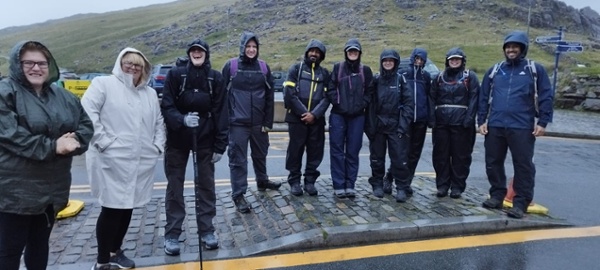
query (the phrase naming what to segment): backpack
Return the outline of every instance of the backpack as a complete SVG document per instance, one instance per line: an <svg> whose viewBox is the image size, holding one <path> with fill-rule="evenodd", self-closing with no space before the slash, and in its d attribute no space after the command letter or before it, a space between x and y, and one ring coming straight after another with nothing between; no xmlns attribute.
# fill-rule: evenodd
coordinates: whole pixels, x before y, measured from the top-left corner
<svg viewBox="0 0 600 270"><path fill-rule="evenodd" d="M539 115L538 93L538 86L537 81L538 77L536 68L534 60L526 59L527 61L527 66L525 67L529 68L530 74L531 75L533 80L534 80L534 105L536 113L536 117L538 113ZM496 63L493 68L491 73L489 74L490 84L490 91L488 99L488 103L491 107L492 99L493 79L497 73L500 69L504 61L501 62L497 63Z"/></svg>
<svg viewBox="0 0 600 270"><path fill-rule="evenodd" d="M239 58L235 57L230 59L229 58L230 68L230 78L229 83L226 89L230 89L233 78L237 75L239 62ZM263 75L265 82L265 84L270 91L272 86L268 84L267 80L268 70L267 65L265 61L261 59L258 59L259 64L261 72Z"/></svg>
<svg viewBox="0 0 600 270"><path fill-rule="evenodd" d="M176 66L186 66L189 61L189 58L187 57L178 57L176 60Z"/></svg>

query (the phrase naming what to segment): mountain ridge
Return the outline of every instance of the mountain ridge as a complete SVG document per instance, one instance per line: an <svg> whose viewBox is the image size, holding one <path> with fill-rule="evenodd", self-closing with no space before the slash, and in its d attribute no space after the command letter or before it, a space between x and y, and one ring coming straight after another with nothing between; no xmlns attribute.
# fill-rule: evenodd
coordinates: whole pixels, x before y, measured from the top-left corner
<svg viewBox="0 0 600 270"><path fill-rule="evenodd" d="M528 2L513 0L484 1L480 0L455 1L434 0L414 1L410 0L378 1L340 0L316 2L312 1L284 0L275 1L263 0L238 1L234 0L180 0L174 2L105 13L80 14L28 26L11 27L0 30L0 55L7 55L13 45L22 39L35 39L44 42L52 51L60 66L80 72L102 71L109 72L119 51L126 46L139 48L154 64L174 62L177 56L184 54L188 42L198 37L205 39L211 47L211 59L214 68L219 69L226 59L239 54L239 35L244 29L257 33L261 43L260 56L268 62L273 70L286 70L289 65L300 58L310 38L318 38L326 43L328 51L325 65L329 66L343 58L343 45L349 37L359 37L364 47L363 61L376 71L379 67L378 56L383 48L395 48L405 58L415 46L424 47L430 52L430 56L441 68L445 52L452 47L461 46L467 54L470 68L481 73L502 58L501 46L504 35L514 29L527 30ZM569 68L572 63L582 63L596 67L600 61L600 15L589 8L578 10L559 1L551 0L541 1L533 1L531 21L530 40L534 40L536 35L554 35L558 26L566 26L567 32L565 38L583 41L585 53L564 55L566 65L561 61L560 68ZM529 56L545 65L547 69L553 68L554 55L546 48L532 44ZM8 68L7 60L0 58L0 72L5 73Z"/></svg>

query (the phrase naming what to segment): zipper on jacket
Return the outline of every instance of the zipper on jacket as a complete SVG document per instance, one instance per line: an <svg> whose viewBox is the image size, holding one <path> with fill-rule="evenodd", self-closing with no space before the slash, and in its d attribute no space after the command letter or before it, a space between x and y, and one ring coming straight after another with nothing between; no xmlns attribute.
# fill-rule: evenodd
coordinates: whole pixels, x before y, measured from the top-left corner
<svg viewBox="0 0 600 270"><path fill-rule="evenodd" d="M307 109L309 113L311 111L311 107L313 91L316 91L316 85L314 82L315 76L314 69L315 63L313 62L311 66L311 84L309 90L309 96L308 107Z"/></svg>
<svg viewBox="0 0 600 270"><path fill-rule="evenodd" d="M417 73L418 67L417 69L414 65L413 67L414 79L413 78L414 88L414 109L414 118L413 122L416 122L417 120L418 102L417 101Z"/></svg>

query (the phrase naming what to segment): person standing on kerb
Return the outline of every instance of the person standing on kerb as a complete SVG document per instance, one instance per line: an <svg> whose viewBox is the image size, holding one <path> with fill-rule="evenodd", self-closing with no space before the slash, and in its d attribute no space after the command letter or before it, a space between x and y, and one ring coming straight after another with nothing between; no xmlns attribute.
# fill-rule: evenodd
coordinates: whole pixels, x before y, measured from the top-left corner
<svg viewBox="0 0 600 270"><path fill-rule="evenodd" d="M284 101L286 109L285 120L288 124L289 142L286 157L286 168L289 172L288 181L292 194L299 197L304 193L300 183L303 155L306 151L306 166L304 176L304 190L311 196L319 195L314 183L320 175L317 168L321 163L324 154L325 132L325 113L330 104L325 95L330 77L329 71L320 65L325 58L326 52L326 47L321 41L313 39L308 44L302 61L291 66L288 72L287 80L284 84Z"/></svg>
<svg viewBox="0 0 600 270"><path fill-rule="evenodd" d="M211 68L209 45L201 39L196 39L189 44L187 50L187 62L169 70L165 80L161 107L167 129L167 136L164 165L168 183L165 198L165 207L166 217L164 250L165 254L174 256L180 254L179 239L182 232L183 221L186 216L184 194L184 185L186 168L191 151L196 154L198 179L194 179L195 208L198 233L205 248L210 250L218 247L213 220L216 215L215 172L215 165L221 158L227 147L227 135L228 129L227 116L226 91L223 78L221 73ZM196 149L193 148L195 139Z"/></svg>
<svg viewBox="0 0 600 270"><path fill-rule="evenodd" d="M508 149L511 151L514 169L514 190L516 194L513 200L513 207L506 212L509 217L519 219L523 217L533 199L536 169L533 160L536 137L545 135L546 126L552 122L554 93L547 74L543 66L526 58L529 40L526 33L522 31L513 31L504 38L503 51L506 60L491 67L484 76L479 100L478 123L481 134L485 135L485 153L486 171L490 185L490 198L483 202L483 208L499 209L503 207L503 201L507 192L507 179L504 165Z"/></svg>
<svg viewBox="0 0 600 270"><path fill-rule="evenodd" d="M362 146L365 120L365 109L369 103L371 98L373 76L371 67L361 64L362 48L358 39L351 37L344 46L344 60L334 65L327 93L327 97L332 105L329 124L331 173L335 197L341 198L352 198L356 197L355 183L357 178L359 163L359 153Z"/></svg>
<svg viewBox="0 0 600 270"><path fill-rule="evenodd" d="M405 202L408 198L408 190L410 186L410 171L408 167L409 131L414 109L413 94L404 76L397 72L401 57L397 51L390 49L384 49L380 56L380 73L374 80L373 95L367 110L367 118L365 126L365 133L369 139L370 161L372 172L369 182L372 186L374 196L383 198L384 194L383 185L385 172L386 150L389 154L391 163L390 172L396 184L397 192L395 198L397 202Z"/></svg>
<svg viewBox="0 0 600 270"><path fill-rule="evenodd" d="M274 101L273 78L269 67L263 60L259 59L259 41L257 36L250 32L243 32L240 38L240 55L227 61L222 70L224 80L227 84L229 116L229 140L228 151L231 183L232 187L232 198L238 211L242 213L250 213L251 207L244 197L248 187L248 162L247 158L248 152L248 144L250 144L251 156L255 174L258 191L278 190L282 183L269 180L267 173L266 158L269 146L269 137L268 132L273 128L274 108Z"/></svg>

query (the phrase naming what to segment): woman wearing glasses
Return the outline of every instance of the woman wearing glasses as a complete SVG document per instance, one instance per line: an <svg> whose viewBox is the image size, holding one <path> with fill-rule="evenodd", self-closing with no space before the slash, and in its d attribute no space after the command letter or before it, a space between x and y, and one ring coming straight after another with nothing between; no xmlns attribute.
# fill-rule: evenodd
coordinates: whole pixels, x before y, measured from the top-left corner
<svg viewBox="0 0 600 270"><path fill-rule="evenodd" d="M18 43L10 52L9 69L9 78L0 81L0 268L6 270L19 270L21 254L27 269L46 269L48 258L48 241L57 213L67 205L71 181L71 171L72 158L85 152L93 133L92 124L77 98L68 91L53 84L59 77L58 67L51 53L42 43L31 41Z"/></svg>
<svg viewBox="0 0 600 270"><path fill-rule="evenodd" d="M147 85L151 68L150 63L140 51L132 48L125 48L118 56L112 72L112 76L95 77L82 98L82 104L94 124L94 135L90 143L90 149L86 156L87 171L93 195L97 197L102 208L97 221L96 232L98 247L97 263L91 269L127 269L135 267L135 263L124 255L121 247L131 219L133 208L143 206L150 201L155 169L159 157L164 150L165 134L162 117L156 92Z"/></svg>

